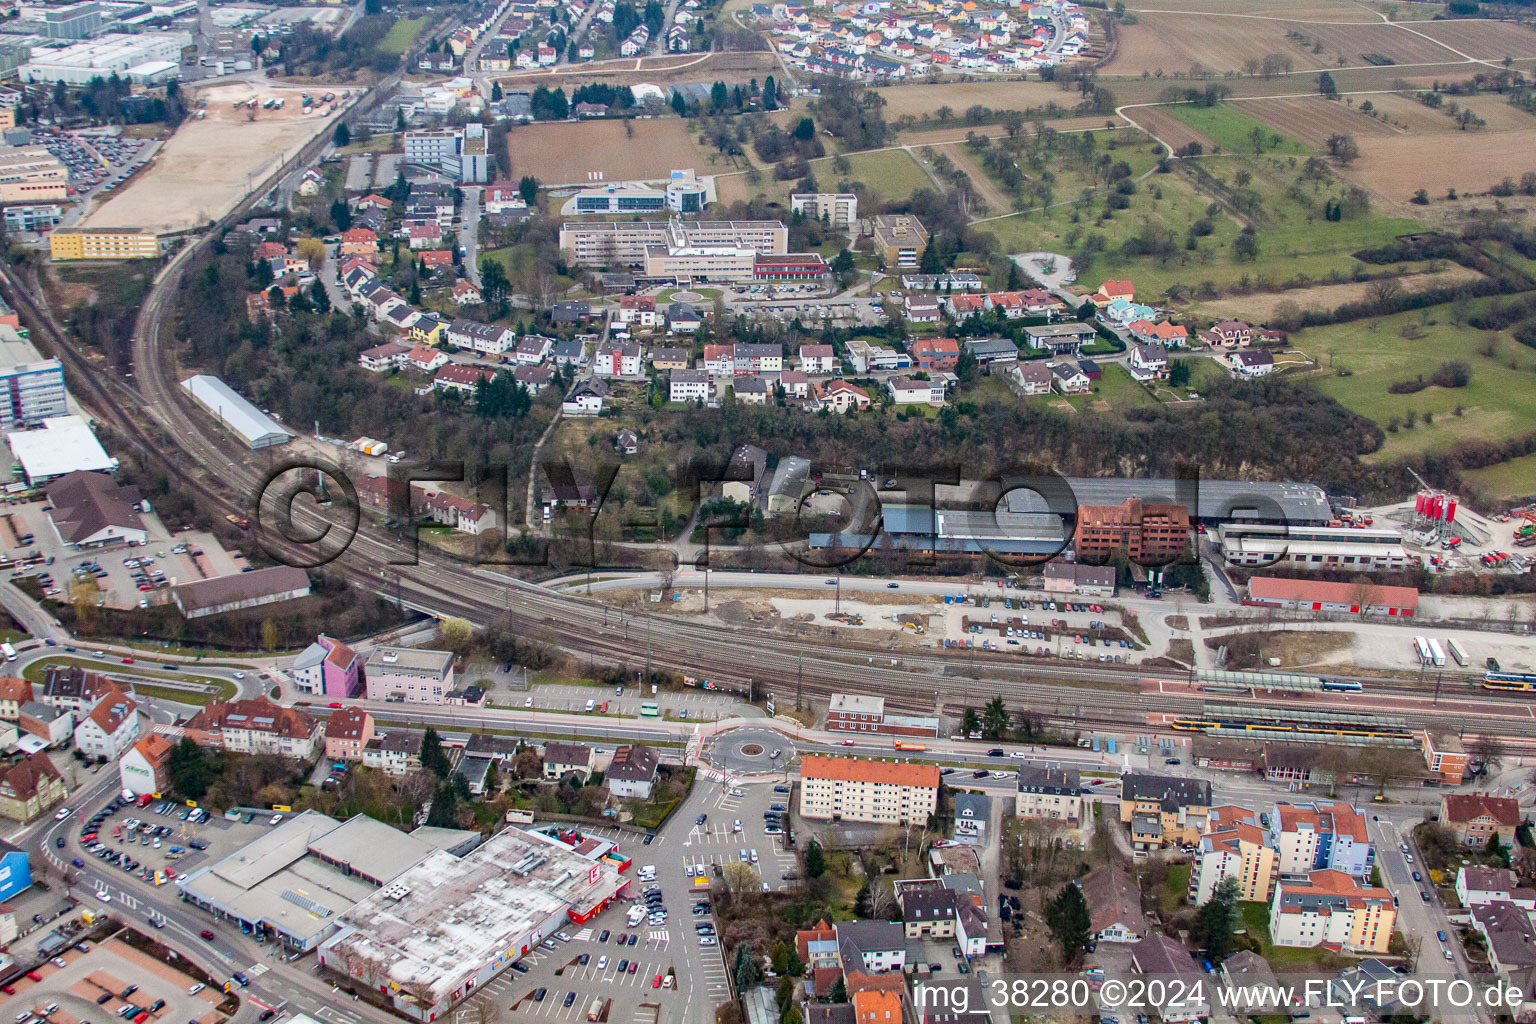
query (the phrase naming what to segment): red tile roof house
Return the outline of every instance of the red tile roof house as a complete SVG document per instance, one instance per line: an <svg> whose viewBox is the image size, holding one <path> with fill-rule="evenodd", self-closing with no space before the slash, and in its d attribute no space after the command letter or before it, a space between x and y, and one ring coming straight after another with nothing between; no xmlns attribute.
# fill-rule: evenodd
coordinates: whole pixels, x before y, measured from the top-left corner
<svg viewBox="0 0 1536 1024"><path fill-rule="evenodd" d="M402 358L403 366L421 372L432 372L444 365L449 361L447 354L439 350L424 346L416 345Z"/></svg>
<svg viewBox="0 0 1536 1024"><path fill-rule="evenodd" d="M338 279L343 279L354 270L360 269L370 276L375 276L375 270L373 262L366 257L361 255L349 256L342 260L338 273Z"/></svg>
<svg viewBox="0 0 1536 1024"><path fill-rule="evenodd" d="M461 279L454 283L452 290L453 301L459 305L477 304L483 301L483 296L479 289L467 280Z"/></svg>
<svg viewBox="0 0 1536 1024"><path fill-rule="evenodd" d="M371 372L387 372L400 367L405 356L412 351L410 347L396 342L391 342L362 351L359 355L359 366Z"/></svg>
<svg viewBox="0 0 1536 1024"><path fill-rule="evenodd" d="M416 514L471 535L477 535L497 527L497 521L495 513L490 506L443 492L435 492L417 488L413 493L413 510Z"/></svg>
<svg viewBox="0 0 1536 1024"><path fill-rule="evenodd" d="M75 728L74 739L76 747L88 756L98 756L114 760L136 741L139 735L138 704L121 690L114 690L113 694L103 699Z"/></svg>
<svg viewBox="0 0 1536 1024"><path fill-rule="evenodd" d="M985 312L987 308L987 298L979 295L960 294L948 296L945 304L952 318L956 320L960 320L972 315Z"/></svg>
<svg viewBox="0 0 1536 1024"><path fill-rule="evenodd" d="M621 297L617 317L619 322L625 324L635 324L648 327L653 326L658 322L655 296L626 295Z"/></svg>
<svg viewBox="0 0 1536 1024"><path fill-rule="evenodd" d="M341 237L340 255L344 256L353 255L371 255L378 253L377 234L369 228L353 228L343 233Z"/></svg>
<svg viewBox="0 0 1536 1024"><path fill-rule="evenodd" d="M1096 306L1106 304L1116 299L1124 299L1129 302L1134 300L1134 284L1128 280L1106 280L1096 292L1088 296L1088 300L1094 302Z"/></svg>
<svg viewBox="0 0 1536 1024"><path fill-rule="evenodd" d="M452 390L467 395L472 395L481 380L489 380L495 376L497 370L487 367L451 363L438 368L434 376L433 384L436 389L444 391Z"/></svg>
<svg viewBox="0 0 1536 1024"><path fill-rule="evenodd" d="M438 269L452 264L452 253L448 250L437 249L420 252L420 258L424 266L430 270Z"/></svg>
<svg viewBox="0 0 1536 1024"><path fill-rule="evenodd" d="M1149 320L1141 319L1130 323L1127 328L1135 339L1148 343L1157 343L1172 347L1182 347L1188 343L1188 332L1185 327L1165 321L1153 322Z"/></svg>
<svg viewBox="0 0 1536 1024"><path fill-rule="evenodd" d="M999 292L985 295L986 309L1001 309L1006 319L1014 319L1021 318L1026 315L1026 302L1024 296L1017 292Z"/></svg>
<svg viewBox="0 0 1536 1024"><path fill-rule="evenodd" d="M330 717L325 726L325 758L331 761L361 760L363 750L375 734L374 721L369 713L359 707L349 707L338 711Z"/></svg>
<svg viewBox="0 0 1536 1024"><path fill-rule="evenodd" d="M936 339L917 339L908 343L908 352L917 367L922 370L953 370L957 364L959 355L958 342L952 338L938 338Z"/></svg>
<svg viewBox="0 0 1536 1024"><path fill-rule="evenodd" d="M180 726L158 725L155 730L170 739L190 738L199 745L225 749L235 753L274 754L302 759L312 758L320 744L322 727L319 721L299 709L279 706L263 698L208 704Z"/></svg>
<svg viewBox="0 0 1536 1024"><path fill-rule="evenodd" d="M1216 323L1200 336L1209 344L1230 347L1246 346L1252 343L1252 329L1250 325L1242 321L1228 320Z"/></svg>
<svg viewBox="0 0 1536 1024"><path fill-rule="evenodd" d="M1440 824L1454 832L1459 844L1471 849L1484 849L1492 836L1497 834L1505 847L1510 848L1514 842L1515 830L1522 820L1517 800L1481 794L1447 794L1442 797L1440 809Z"/></svg>
<svg viewBox="0 0 1536 1024"><path fill-rule="evenodd" d="M872 400L868 392L842 379L834 379L823 385L818 383L814 389L815 401L819 406L840 414L845 413L851 409L862 411L869 407Z"/></svg>
<svg viewBox="0 0 1536 1024"><path fill-rule="evenodd" d="M434 224L419 224L408 227L407 234L409 247L413 250L421 250L437 246L441 242L442 234L442 229Z"/></svg>
<svg viewBox="0 0 1536 1024"><path fill-rule="evenodd" d="M391 498L402 516L406 507L407 484L403 479L376 474L370 474L356 481L355 486L360 502L373 508L388 512L391 510Z"/></svg>

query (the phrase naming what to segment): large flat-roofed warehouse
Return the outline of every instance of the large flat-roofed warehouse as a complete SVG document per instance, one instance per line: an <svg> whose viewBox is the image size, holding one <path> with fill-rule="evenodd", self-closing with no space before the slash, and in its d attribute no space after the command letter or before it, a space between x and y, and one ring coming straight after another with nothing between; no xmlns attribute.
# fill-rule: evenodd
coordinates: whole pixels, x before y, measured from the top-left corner
<svg viewBox="0 0 1536 1024"><path fill-rule="evenodd" d="M568 922L584 922L606 906L626 883L611 863L585 858L555 837L510 827L462 858L436 851L344 914L338 931L321 945L318 959L328 968L390 997L396 1013L425 1022L441 1016L470 992L478 989Z"/></svg>
<svg viewBox="0 0 1536 1024"><path fill-rule="evenodd" d="M231 430L253 450L287 443L293 436L289 431L235 392L219 378L199 374L182 381L183 388L226 428Z"/></svg>
<svg viewBox="0 0 1536 1024"><path fill-rule="evenodd" d="M813 532L808 539L809 547L859 550L888 543L896 549L965 554L990 552L1049 556L1060 552L1069 542L1071 534L1065 531L1061 517L1050 514L941 509L912 504L888 504L881 506L882 532L878 538L855 532L834 534Z"/></svg>
<svg viewBox="0 0 1536 1024"><path fill-rule="evenodd" d="M417 837L360 814L345 822L308 810L284 822L226 858L196 870L177 883L185 900L221 919L240 924L243 931L270 935L295 950L311 950L338 929L342 914L405 871L439 851L449 839L438 834L453 830L436 829Z"/></svg>
<svg viewBox="0 0 1536 1024"><path fill-rule="evenodd" d="M1321 568L1390 571L1408 568L1411 558L1405 547L1402 535L1395 529L1352 527L1301 527L1282 524L1223 524L1218 527L1219 542L1223 557L1232 565L1269 567L1277 564L1302 569Z"/></svg>
<svg viewBox="0 0 1536 1024"><path fill-rule="evenodd" d="M808 539L810 547L858 550L890 544L893 548L959 554L993 553L1050 556L1071 545L1072 533L1042 494L1029 489L1023 479L1006 478L1001 482L1005 493L995 510L960 510L905 503L881 504L881 534L876 536L854 529L841 533L812 533ZM1060 478L1040 485L1043 490L1065 487L1058 502L1070 514L1080 506L1122 505L1129 499L1182 505L1204 524L1231 522L1314 527L1332 520L1331 507L1323 490L1315 485L1290 482L1244 482L1200 479L1197 483L1166 479L1078 478Z"/></svg>
<svg viewBox="0 0 1536 1024"><path fill-rule="evenodd" d="M1256 482L1203 479L1188 482L1169 479L1095 478L1070 477L1064 479L1078 505L1120 505L1132 497L1148 502L1184 504L1194 518L1208 525L1223 522L1281 522L1293 525L1325 525L1334 518L1326 493L1314 484L1290 482ZM1027 489L1022 479L1003 478L1007 511L1019 513L1048 513L1050 509L1042 495Z"/></svg>

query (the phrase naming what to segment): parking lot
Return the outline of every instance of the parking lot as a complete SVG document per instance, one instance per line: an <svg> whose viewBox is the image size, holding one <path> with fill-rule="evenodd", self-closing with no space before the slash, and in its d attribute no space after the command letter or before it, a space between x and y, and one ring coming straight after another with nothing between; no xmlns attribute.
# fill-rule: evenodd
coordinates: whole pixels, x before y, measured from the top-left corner
<svg viewBox="0 0 1536 1024"><path fill-rule="evenodd" d="M140 898L110 883L114 873L120 871L146 881L174 885L174 878L232 853L269 829L270 815L255 816L250 823L231 821L218 814L201 821L194 809L167 801L156 801L143 808L132 803L107 813L112 804L80 809L88 818L80 824L72 813L47 833L47 841L58 856L90 865L98 877L81 880L92 890L95 901L112 904L123 915L133 915L141 909ZM105 813L99 825L94 823L96 814ZM62 849L56 843L63 838L66 844ZM84 837L94 834L96 839L87 841Z"/></svg>
<svg viewBox="0 0 1536 1024"><path fill-rule="evenodd" d="M225 1019L215 1010L223 994L205 988L165 964L114 938L93 947L83 943L7 985L0 1010L16 1021L25 1021L29 1015L48 1024L89 1024L114 1018L146 1024L162 1022L214 1024Z"/></svg>
<svg viewBox="0 0 1536 1024"><path fill-rule="evenodd" d="M631 904L622 901L583 928L566 930L569 942L551 938L481 990L495 1001L496 1005L526 1015L566 1021L584 1020L594 1000L611 1000L606 1019L611 1024L625 1024L647 1018L640 1012L644 1003L662 1007L662 1019L682 1019L682 1009L689 999L688 985L678 983L688 977L686 941L693 935L683 922L684 908L680 901L672 910L667 927L651 927L643 919L635 929L626 928L626 915ZM663 987L669 976L673 978L671 987Z"/></svg>
<svg viewBox="0 0 1536 1024"><path fill-rule="evenodd" d="M156 146L147 140L127 139L111 134L50 132L33 130L31 144L43 146L66 166L71 186L83 194L99 186L114 188L146 162Z"/></svg>
<svg viewBox="0 0 1536 1024"><path fill-rule="evenodd" d="M783 817L786 821L792 793L776 791L772 785L735 786L701 781L694 786L697 799L690 801L691 818L677 822L676 828L687 828L682 851L682 868L684 877L715 876L731 860L742 860L742 853L771 890L785 889L785 872L795 872L798 862L795 851L785 848L783 836L766 833L764 814L776 805L784 808ZM702 824L696 823L700 814L706 817Z"/></svg>
<svg viewBox="0 0 1536 1024"><path fill-rule="evenodd" d="M742 707L736 698L706 691L644 695L635 687L617 688L599 688L584 686L535 684L526 693L514 692L498 701L507 700L514 706L547 711L584 712L588 702L592 702L594 712L600 711L602 705L607 704L606 714L630 717L640 716L642 703L656 701L663 716L674 719L709 721L750 712Z"/></svg>
<svg viewBox="0 0 1536 1024"><path fill-rule="evenodd" d="M174 536L152 513L142 515L148 538L143 546L129 547L118 545L81 552L62 542L48 516L49 506L43 502L33 502L0 509L0 569L7 570L13 581L29 576L37 576L46 596L68 601L71 587L78 582L94 582L101 591L100 599L106 606L122 608L154 604L169 600L168 589L180 583L239 573L246 565L242 554L226 551L213 535L204 531L187 531Z"/></svg>

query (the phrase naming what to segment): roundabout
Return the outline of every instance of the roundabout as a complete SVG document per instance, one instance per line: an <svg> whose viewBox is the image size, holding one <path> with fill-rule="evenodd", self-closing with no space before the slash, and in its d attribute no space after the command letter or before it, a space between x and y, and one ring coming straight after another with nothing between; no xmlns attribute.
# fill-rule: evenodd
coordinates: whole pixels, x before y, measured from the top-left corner
<svg viewBox="0 0 1536 1024"><path fill-rule="evenodd" d="M732 775L775 774L782 772L797 754L793 740L771 729L749 726L730 730L710 739L704 755L711 766Z"/></svg>

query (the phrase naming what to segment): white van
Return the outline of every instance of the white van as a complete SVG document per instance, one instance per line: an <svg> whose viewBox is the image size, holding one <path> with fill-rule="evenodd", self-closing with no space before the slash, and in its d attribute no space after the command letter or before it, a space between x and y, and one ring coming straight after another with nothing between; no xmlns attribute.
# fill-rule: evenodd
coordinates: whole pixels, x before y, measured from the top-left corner
<svg viewBox="0 0 1536 1024"><path fill-rule="evenodd" d="M632 928L636 927L641 920L645 917L646 912L644 906L637 903L630 908L627 918L627 927Z"/></svg>
<svg viewBox="0 0 1536 1024"><path fill-rule="evenodd" d="M656 875L656 869L654 865L644 865L638 871L637 876L638 880L645 882L655 881Z"/></svg>
<svg viewBox="0 0 1536 1024"><path fill-rule="evenodd" d="M594 709L596 703L590 699L586 701L585 710L587 713L591 713Z"/></svg>

